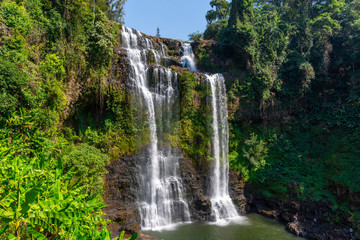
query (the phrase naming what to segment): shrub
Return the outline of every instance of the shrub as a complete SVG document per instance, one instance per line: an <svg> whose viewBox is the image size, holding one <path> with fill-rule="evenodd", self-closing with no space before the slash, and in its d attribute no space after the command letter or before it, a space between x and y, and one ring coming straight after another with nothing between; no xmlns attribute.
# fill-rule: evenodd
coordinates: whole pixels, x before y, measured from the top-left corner
<svg viewBox="0 0 360 240"><path fill-rule="evenodd" d="M203 34L202 34L198 31L193 33L192 33L188 35L190 41L194 41L201 40L203 38Z"/></svg>
<svg viewBox="0 0 360 240"><path fill-rule="evenodd" d="M31 19L24 6L18 6L15 2L9 1L7 2L3 2L1 5L0 10L0 14L3 18L6 25L9 27L18 31L23 35L25 36L30 33L32 23Z"/></svg>
<svg viewBox="0 0 360 240"><path fill-rule="evenodd" d="M56 76L59 79L61 79L61 77L65 72L65 70L63 66L63 61L55 54L48 54L43 61L39 63L40 72L48 79L52 79L51 78Z"/></svg>
<svg viewBox="0 0 360 240"><path fill-rule="evenodd" d="M102 193L103 189L103 182L102 175L105 174L105 167L109 162L109 157L101 152L97 148L90 146L86 144L80 144L69 151L69 153L64 156L64 163L65 171L72 172L74 175L74 181L77 181L79 179L83 179L83 182L87 183L87 187L86 191L91 194Z"/></svg>
<svg viewBox="0 0 360 240"><path fill-rule="evenodd" d="M27 77L24 73L20 71L16 65L0 57L0 116L6 116L17 109L20 106L26 106L29 100L26 93L27 89L28 81Z"/></svg>

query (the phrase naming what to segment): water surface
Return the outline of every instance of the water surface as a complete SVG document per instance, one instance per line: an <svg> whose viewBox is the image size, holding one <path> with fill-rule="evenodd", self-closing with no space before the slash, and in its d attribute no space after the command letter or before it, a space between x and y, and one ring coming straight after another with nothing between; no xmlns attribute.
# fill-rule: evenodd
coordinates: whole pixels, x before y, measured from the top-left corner
<svg viewBox="0 0 360 240"><path fill-rule="evenodd" d="M257 214L251 214L236 223L232 223L224 226L206 223L193 223L180 225L173 229L164 230L160 232L150 231L145 233L163 240L287 240L300 239L285 231L285 227L273 219L269 219Z"/></svg>

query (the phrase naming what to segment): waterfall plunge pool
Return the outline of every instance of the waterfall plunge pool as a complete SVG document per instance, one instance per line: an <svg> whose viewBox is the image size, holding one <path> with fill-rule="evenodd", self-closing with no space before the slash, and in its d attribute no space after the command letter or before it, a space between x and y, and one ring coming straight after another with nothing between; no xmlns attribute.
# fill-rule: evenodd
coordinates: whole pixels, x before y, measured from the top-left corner
<svg viewBox="0 0 360 240"><path fill-rule="evenodd" d="M176 227L159 231L146 231L145 234L166 240L282 240L299 239L299 238L285 231L285 227L273 219L266 218L257 214L251 214L236 221L235 221L226 225L220 222L220 224L212 223L197 223L181 224Z"/></svg>

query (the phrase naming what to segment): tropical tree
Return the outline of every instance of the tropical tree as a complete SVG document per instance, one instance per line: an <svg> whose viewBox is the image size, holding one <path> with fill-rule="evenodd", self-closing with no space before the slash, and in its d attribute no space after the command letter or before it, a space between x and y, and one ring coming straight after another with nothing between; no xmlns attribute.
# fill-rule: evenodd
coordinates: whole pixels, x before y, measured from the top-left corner
<svg viewBox="0 0 360 240"><path fill-rule="evenodd" d="M212 39L216 40L218 39L218 35L221 30L227 26L227 24L230 12L230 4L228 1L224 0L212 0L209 5L213 8L207 12L206 16L207 24L208 22L207 27L204 33L204 38L207 39Z"/></svg>

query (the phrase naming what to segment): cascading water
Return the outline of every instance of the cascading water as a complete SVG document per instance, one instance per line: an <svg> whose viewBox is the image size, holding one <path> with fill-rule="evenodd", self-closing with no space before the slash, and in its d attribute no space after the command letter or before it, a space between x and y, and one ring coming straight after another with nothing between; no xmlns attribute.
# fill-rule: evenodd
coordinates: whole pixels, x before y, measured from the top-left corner
<svg viewBox="0 0 360 240"><path fill-rule="evenodd" d="M215 161L210 183L210 200L212 204L212 210L216 220L237 218L238 214L236 208L229 195L228 185L229 179L228 177L229 173L229 167L228 152L229 146L228 119L227 100L226 95L225 78L220 74L216 74L212 75L204 75L210 84L211 90L212 122L212 126L214 135L212 139L212 145L213 157Z"/></svg>
<svg viewBox="0 0 360 240"><path fill-rule="evenodd" d="M211 91L212 126L214 135L212 139L212 156L214 159L214 166L210 182L210 189L209 193L212 206L212 211L216 221L224 219L233 219L239 217L236 208L229 195L228 184L229 181L228 176L229 172L228 149L229 136L228 131L228 116L225 81L224 77L220 74L209 75L205 74L206 79L210 85ZM190 44L183 44L184 53L182 58L181 58L183 66L193 71L197 71L195 57Z"/></svg>
<svg viewBox="0 0 360 240"><path fill-rule="evenodd" d="M183 47L183 56L181 57L182 67L185 67L192 71L197 71L195 57L193 52L192 49L191 45L188 43L184 43L182 47Z"/></svg>
<svg viewBox="0 0 360 240"><path fill-rule="evenodd" d="M171 148L170 139L165 137L171 130L171 121L174 116L172 108L175 103L175 96L177 91L173 87L177 82L177 75L170 69L159 66L160 61L165 59L165 52L161 43L159 49L155 49L153 42L149 39L142 36L140 32L123 26L121 32L123 48L126 49L129 62L130 71L129 78L132 85L134 101L139 101L140 105L138 110L146 112L149 127L150 141L150 145L146 154L144 162L139 166L141 174L139 201L139 209L141 220L141 225L144 230L152 230L164 227L180 222L190 221L190 217L187 203L183 195L183 188L181 179L179 176L179 155ZM149 59L150 52L152 54L155 62L153 70L150 72ZM149 83L151 79L154 83Z"/></svg>

